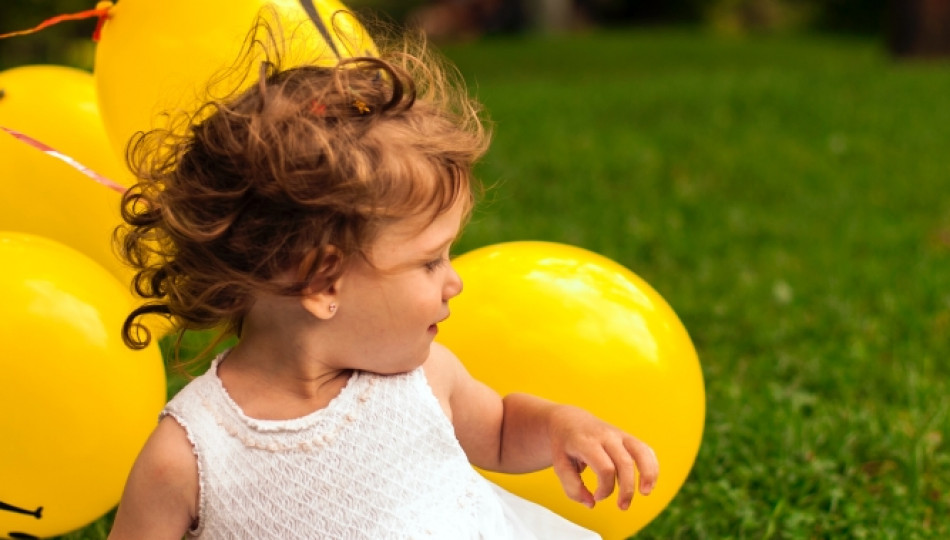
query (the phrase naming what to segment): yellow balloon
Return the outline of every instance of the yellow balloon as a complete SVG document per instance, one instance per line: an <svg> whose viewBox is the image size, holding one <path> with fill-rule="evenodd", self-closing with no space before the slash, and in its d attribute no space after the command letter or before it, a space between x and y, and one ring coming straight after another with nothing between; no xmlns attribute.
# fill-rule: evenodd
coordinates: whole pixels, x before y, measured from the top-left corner
<svg viewBox="0 0 950 540"><path fill-rule="evenodd" d="M45 236L75 248L97 261L125 283L131 274L112 252L112 231L122 221L119 214L120 194L94 181L66 163L0 131L0 214L0 230L11 230ZM88 72L61 66L34 65L15 68L0 72L0 125L25 134L112 180L126 186L131 183L131 175L112 153L98 110L93 76Z"/></svg>
<svg viewBox="0 0 950 540"><path fill-rule="evenodd" d="M273 6L279 18L286 66L315 62L328 65L335 63L338 57L371 56L377 52L371 39L357 20L349 13L336 13L347 8L337 0L235 0L221 1L201 0L120 0L110 11L97 46L94 72L99 93L99 103L113 149L124 156L127 142L134 133L164 126L161 115L166 111L194 111L204 99L207 81L238 60L245 37L263 6ZM250 85L256 77L258 62L248 64L253 73L239 73L220 85L227 90ZM315 20L320 21L328 39L306 11L311 9Z"/></svg>
<svg viewBox="0 0 950 540"><path fill-rule="evenodd" d="M0 232L0 329L0 497L0 537L21 538L54 536L76 529L101 516L118 503L126 477L137 454L154 425L165 400L165 377L161 356L156 345L139 352L126 349L120 338L121 323L134 304L126 288L94 261L67 246L42 237L12 232Z"/></svg>
<svg viewBox="0 0 950 540"><path fill-rule="evenodd" d="M626 538L641 529L667 506L684 482L696 458L702 435L705 413L704 383L697 355L685 328L665 300L643 280L616 262L581 248L547 242L511 242L481 248L456 258L454 265L464 281L464 292L452 301L452 315L442 326L438 340L454 351L474 376L502 394L523 391L560 402L578 405L645 441L656 451L660 464L660 479L651 496L636 496L629 510L621 513L612 497L590 510L566 497L552 469L524 475L484 474L515 493L543 505L573 521L600 533L607 540ZM596 486L596 477L586 471L583 478L589 487Z"/></svg>

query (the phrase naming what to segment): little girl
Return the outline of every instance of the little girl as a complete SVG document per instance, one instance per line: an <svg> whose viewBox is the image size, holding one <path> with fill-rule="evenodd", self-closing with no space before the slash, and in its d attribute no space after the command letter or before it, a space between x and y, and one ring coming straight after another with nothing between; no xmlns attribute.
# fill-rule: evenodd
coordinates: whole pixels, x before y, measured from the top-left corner
<svg viewBox="0 0 950 540"><path fill-rule="evenodd" d="M154 130L132 145L129 159L140 180L123 198L123 254L136 268L135 289L149 301L131 313L122 332L129 347L144 347L150 338L138 322L142 315L164 313L186 329L224 327L240 340L170 401L131 471L110 539L246 538L261 539L352 539L415 538L557 539L598 538L594 534L489 482L471 466L519 474L553 465L568 497L591 508L617 490L617 505L626 510L636 490L648 495L657 479L658 461L648 445L579 409L519 393L502 397L471 377L453 353L434 342L439 323L449 317L449 301L463 289L448 257L473 204L472 163L485 152L489 137L463 87L426 55L402 52L341 61L334 67L281 67L278 61L262 63L257 83L232 99L208 104L185 136ZM598 484L592 494L579 477L585 466L596 472Z"/></svg>

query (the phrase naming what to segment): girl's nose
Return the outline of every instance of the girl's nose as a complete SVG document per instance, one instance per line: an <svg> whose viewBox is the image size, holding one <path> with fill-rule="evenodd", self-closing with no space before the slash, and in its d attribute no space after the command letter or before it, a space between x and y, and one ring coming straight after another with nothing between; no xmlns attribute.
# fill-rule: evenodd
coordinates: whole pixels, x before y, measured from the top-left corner
<svg viewBox="0 0 950 540"><path fill-rule="evenodd" d="M449 262L443 293L444 300L447 301L461 293L463 286L461 278L454 268L454 266Z"/></svg>

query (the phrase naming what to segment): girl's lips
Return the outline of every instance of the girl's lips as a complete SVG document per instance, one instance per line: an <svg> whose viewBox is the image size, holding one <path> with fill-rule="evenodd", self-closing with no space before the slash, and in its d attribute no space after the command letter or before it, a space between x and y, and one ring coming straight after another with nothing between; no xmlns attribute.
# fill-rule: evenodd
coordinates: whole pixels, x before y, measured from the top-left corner
<svg viewBox="0 0 950 540"><path fill-rule="evenodd" d="M431 332L437 333L438 331L438 324L448 319L450 315L447 315L441 319L436 323L433 324L429 326L428 331Z"/></svg>

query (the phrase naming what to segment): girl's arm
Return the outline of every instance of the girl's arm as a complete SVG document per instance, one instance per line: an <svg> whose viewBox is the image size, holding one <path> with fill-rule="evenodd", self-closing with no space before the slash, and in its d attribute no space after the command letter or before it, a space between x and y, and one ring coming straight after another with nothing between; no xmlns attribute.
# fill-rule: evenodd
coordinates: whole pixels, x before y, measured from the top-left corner
<svg viewBox="0 0 950 540"><path fill-rule="evenodd" d="M639 492L648 495L657 480L658 464L654 452L645 443L579 408L555 403L528 394L511 394L502 398L486 385L472 378L454 355L442 346L434 345L431 361L441 382L445 385L456 435L472 464L488 470L513 473L527 472L553 466L567 495L572 499L590 507L611 494L619 486L618 505L622 510L628 508L636 489L635 470L640 473ZM583 483L580 473L588 466L597 474L598 486L593 494Z"/></svg>
<svg viewBox="0 0 950 540"><path fill-rule="evenodd" d="M179 540L184 536L197 514L198 480L197 461L183 428L170 417L164 417L146 443L130 473L108 540Z"/></svg>

